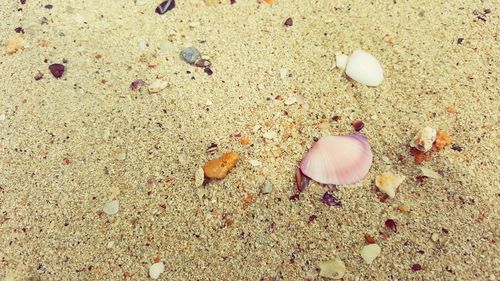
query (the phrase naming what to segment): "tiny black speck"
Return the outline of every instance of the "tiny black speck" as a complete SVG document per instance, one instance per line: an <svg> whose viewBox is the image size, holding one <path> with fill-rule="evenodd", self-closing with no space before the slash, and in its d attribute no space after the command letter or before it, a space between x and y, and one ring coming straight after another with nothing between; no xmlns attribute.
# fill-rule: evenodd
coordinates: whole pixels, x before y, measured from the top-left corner
<svg viewBox="0 0 500 281"><path fill-rule="evenodd" d="M457 40L457 44L462 44L462 43L464 39L465 38L458 38Z"/></svg>

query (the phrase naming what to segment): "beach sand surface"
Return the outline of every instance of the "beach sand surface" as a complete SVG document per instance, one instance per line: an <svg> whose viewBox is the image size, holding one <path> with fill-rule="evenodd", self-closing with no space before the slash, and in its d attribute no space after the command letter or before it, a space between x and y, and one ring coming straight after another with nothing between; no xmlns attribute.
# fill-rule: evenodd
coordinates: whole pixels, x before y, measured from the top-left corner
<svg viewBox="0 0 500 281"><path fill-rule="evenodd" d="M499 280L499 125L500 7L496 1L327 1L280 0L272 5L255 1L176 1L176 7L162 15L153 12L160 1L29 1L22 5L19 1L0 1L0 280L147 280L150 265L162 261L166 267L158 280L321 280L319 264L339 257L346 265L344 280ZM332 194L342 201L341 206L328 206L321 201L326 187L314 182L294 201L296 167L317 137L353 133L352 121L362 119L375 159L367 178L355 185L340 186ZM383 67L385 79L379 87L366 87L348 78L335 64L335 52L349 54L360 48L374 55ZM427 126L450 133L453 144L436 153L425 163L415 164L408 144L419 130ZM224 179L196 186L195 172L208 161L230 151L238 152L240 160ZM406 177L393 199L383 199L375 184L375 177L388 170ZM194 46L211 62L210 71L186 63L178 54L188 46ZM367 234L381 247L381 254L369 265L360 256ZM120 202L117 214L104 214L103 205L113 200ZM54 63L65 65L64 75L57 80L48 69ZM438 179L419 177L423 165L443 175ZM156 80L166 81L167 87L153 94L147 88ZM140 90L132 91L129 84L139 78L146 82ZM260 193L264 181L273 185L270 194ZM389 218L396 222L397 233L384 224ZM285 99L295 97L301 102L286 106ZM218 144L214 152L206 152L211 143ZM277 134L272 140L262 137L269 132ZM289 17L294 25L283 25Z"/></svg>

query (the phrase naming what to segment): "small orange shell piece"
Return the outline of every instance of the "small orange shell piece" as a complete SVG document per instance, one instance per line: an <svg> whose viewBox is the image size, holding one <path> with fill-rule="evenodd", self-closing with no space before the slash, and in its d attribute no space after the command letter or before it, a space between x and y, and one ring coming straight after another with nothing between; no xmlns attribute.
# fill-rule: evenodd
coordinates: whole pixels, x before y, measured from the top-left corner
<svg viewBox="0 0 500 281"><path fill-rule="evenodd" d="M246 145L250 144L250 140L246 137L242 136L240 139L240 143L243 145Z"/></svg>
<svg viewBox="0 0 500 281"><path fill-rule="evenodd" d="M434 145L437 151L439 151L445 147L451 144L451 136L446 132L442 131L438 131L436 137L436 139Z"/></svg>
<svg viewBox="0 0 500 281"><path fill-rule="evenodd" d="M207 178L216 179L223 179L234 166L235 166L239 159L238 153L232 151L224 154L218 159L210 160L203 166L204 173Z"/></svg>
<svg viewBox="0 0 500 281"><path fill-rule="evenodd" d="M262 0L268 4L274 4L275 0Z"/></svg>

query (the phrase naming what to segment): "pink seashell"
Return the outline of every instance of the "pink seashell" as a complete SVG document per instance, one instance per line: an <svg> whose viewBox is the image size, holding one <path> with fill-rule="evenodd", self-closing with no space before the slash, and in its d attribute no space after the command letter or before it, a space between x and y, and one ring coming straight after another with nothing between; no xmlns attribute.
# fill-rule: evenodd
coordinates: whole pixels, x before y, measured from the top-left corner
<svg viewBox="0 0 500 281"><path fill-rule="evenodd" d="M343 184L352 184L363 180L367 175L372 164L373 156L371 149L366 137L361 134L350 134L352 135L332 136L327 136L320 139L315 143L300 163L300 168L303 174L320 183L340 185Z"/></svg>

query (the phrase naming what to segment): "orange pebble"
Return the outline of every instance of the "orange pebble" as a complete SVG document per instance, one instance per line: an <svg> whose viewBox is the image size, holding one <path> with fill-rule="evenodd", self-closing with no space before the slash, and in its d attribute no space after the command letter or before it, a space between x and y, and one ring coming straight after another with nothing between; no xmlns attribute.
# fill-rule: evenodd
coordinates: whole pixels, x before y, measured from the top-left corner
<svg viewBox="0 0 500 281"><path fill-rule="evenodd" d="M250 144L250 140L246 137L242 136L240 139L240 143L243 145L246 145Z"/></svg>
<svg viewBox="0 0 500 281"><path fill-rule="evenodd" d="M365 234L364 239L365 237L365 242L369 244L373 244L377 242L376 241L375 238L367 234Z"/></svg>
<svg viewBox="0 0 500 281"><path fill-rule="evenodd" d="M448 113L457 113L458 112L457 109L456 109L452 107L448 107L447 110Z"/></svg>
<svg viewBox="0 0 500 281"><path fill-rule="evenodd" d="M401 211L401 212L406 214L407 213L409 212L409 208L408 207L404 205L399 205L401 206L398 206L399 211Z"/></svg>
<svg viewBox="0 0 500 281"><path fill-rule="evenodd" d="M220 158L208 161L203 167L204 173L207 178L216 179L223 179L231 169L235 166L239 159L238 153L232 151L224 154Z"/></svg>
<svg viewBox="0 0 500 281"><path fill-rule="evenodd" d="M268 4L272 4L276 1L273 0L262 0Z"/></svg>
<svg viewBox="0 0 500 281"><path fill-rule="evenodd" d="M445 147L451 144L451 136L446 132L442 131L438 131L436 137L436 139L434 143L434 147L435 147L437 151L439 151Z"/></svg>
<svg viewBox="0 0 500 281"><path fill-rule="evenodd" d="M244 202L246 203L250 203L252 202L254 198L253 199L253 195L249 194L244 197Z"/></svg>

